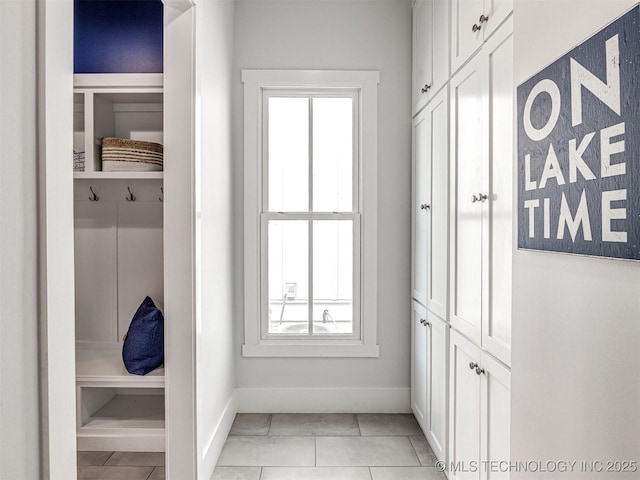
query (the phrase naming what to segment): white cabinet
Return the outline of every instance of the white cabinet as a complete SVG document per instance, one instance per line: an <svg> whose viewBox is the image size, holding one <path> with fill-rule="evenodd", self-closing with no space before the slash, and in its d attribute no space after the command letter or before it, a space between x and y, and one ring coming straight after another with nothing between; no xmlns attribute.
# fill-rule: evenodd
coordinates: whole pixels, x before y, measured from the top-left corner
<svg viewBox="0 0 640 480"><path fill-rule="evenodd" d="M426 321L426 309L418 303L413 301L411 332L412 336L411 375L411 407L418 422L423 429L426 430L427 406L427 338L428 330L424 325Z"/></svg>
<svg viewBox="0 0 640 480"><path fill-rule="evenodd" d="M444 89L434 97L424 110L417 115L413 122L413 235L412 289L413 297L442 319L448 319L448 154L449 150L448 139L448 90Z"/></svg>
<svg viewBox="0 0 640 480"><path fill-rule="evenodd" d="M447 412L448 404L447 399L448 385L447 364L448 360L449 330L448 324L426 310L414 300L413 305L412 338L412 390L411 403L414 414L435 454L439 460L445 461L447 444Z"/></svg>
<svg viewBox="0 0 640 480"><path fill-rule="evenodd" d="M511 319L511 292L513 121L513 102L514 98L512 24L510 19L486 44L480 54L459 71L452 80L451 161L451 253L450 312L452 325L477 344L481 345L506 364L510 365Z"/></svg>
<svg viewBox="0 0 640 480"><path fill-rule="evenodd" d="M500 26L513 10L513 0L452 0L451 27L451 57L452 71L457 71L481 46Z"/></svg>
<svg viewBox="0 0 640 480"><path fill-rule="evenodd" d="M415 0L413 7L413 110L414 115L423 108L428 101L445 85L449 77L449 0Z"/></svg>
<svg viewBox="0 0 640 480"><path fill-rule="evenodd" d="M510 460L510 373L508 369L457 332L452 329L450 337L450 383L449 430L450 434L449 447L449 464L460 467L449 471L449 480L480 479L509 479L509 472L488 472L487 465Z"/></svg>
<svg viewBox="0 0 640 480"><path fill-rule="evenodd" d="M162 75L75 75L73 150L86 152L85 172L74 172L74 211L77 424L78 448L82 450L111 450L163 451L165 447L164 368L160 367L144 376L132 375L125 370L121 355L123 338L138 307L148 294L161 310L164 304L163 187L162 172L102 172L100 158L100 140L107 135L162 143L163 132Z"/></svg>

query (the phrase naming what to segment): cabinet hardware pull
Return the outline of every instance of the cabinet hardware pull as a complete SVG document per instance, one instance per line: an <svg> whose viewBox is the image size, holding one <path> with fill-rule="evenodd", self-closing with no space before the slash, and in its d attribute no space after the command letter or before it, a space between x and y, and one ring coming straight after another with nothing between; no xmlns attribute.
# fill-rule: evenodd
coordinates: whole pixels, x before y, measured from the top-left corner
<svg viewBox="0 0 640 480"><path fill-rule="evenodd" d="M127 201L131 202L136 201L136 197L133 194L129 186L128 185L127 189L129 193L130 194L126 197L125 197Z"/></svg>
<svg viewBox="0 0 640 480"><path fill-rule="evenodd" d="M430 205L428 204L421 204L421 207L420 205L421 210L428 210L430 209Z"/></svg>
<svg viewBox="0 0 640 480"><path fill-rule="evenodd" d="M99 198L94 191L92 187L92 186L89 187L91 194L91 195L89 198L90 201L94 202L99 200Z"/></svg>
<svg viewBox="0 0 640 480"><path fill-rule="evenodd" d="M421 89L421 93L427 93L427 92L431 87L431 85L429 84L425 84L423 88Z"/></svg>
<svg viewBox="0 0 640 480"><path fill-rule="evenodd" d="M486 373L484 369L477 366L475 369L477 375L485 374Z"/></svg>
<svg viewBox="0 0 640 480"><path fill-rule="evenodd" d="M430 323L432 322L426 321L425 320L424 326L427 327L431 327L432 324Z"/></svg>
<svg viewBox="0 0 640 480"><path fill-rule="evenodd" d="M474 203L479 202L483 202L487 200L488 199L488 195L480 193L477 195L472 195L472 197L471 202Z"/></svg>
<svg viewBox="0 0 640 480"><path fill-rule="evenodd" d="M470 362L469 365L470 369L472 370L478 368L478 364L474 362Z"/></svg>
<svg viewBox="0 0 640 480"><path fill-rule="evenodd" d="M479 19L479 23L482 24L488 21L489 17L482 14Z"/></svg>
<svg viewBox="0 0 640 480"><path fill-rule="evenodd" d="M471 202L474 203L478 202L480 200L475 196L477 195L472 195L472 197Z"/></svg>
<svg viewBox="0 0 640 480"><path fill-rule="evenodd" d="M475 23L472 27L472 32L477 32L481 30L481 26L480 26L476 24Z"/></svg>

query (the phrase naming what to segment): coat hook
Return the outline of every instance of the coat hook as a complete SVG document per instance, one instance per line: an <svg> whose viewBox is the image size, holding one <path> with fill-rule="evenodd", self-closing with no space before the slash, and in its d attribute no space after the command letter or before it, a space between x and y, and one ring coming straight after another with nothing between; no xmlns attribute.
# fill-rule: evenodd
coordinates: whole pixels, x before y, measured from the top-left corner
<svg viewBox="0 0 640 480"><path fill-rule="evenodd" d="M161 192L161 196L159 197L159 201L162 202L163 202L163 197L164 193L163 191L163 187L160 187Z"/></svg>
<svg viewBox="0 0 640 480"><path fill-rule="evenodd" d="M136 197L133 194L129 186L128 185L127 189L129 193L129 194L126 198L127 201L131 202L136 201Z"/></svg>
<svg viewBox="0 0 640 480"><path fill-rule="evenodd" d="M92 186L89 187L91 194L91 195L89 198L90 201L94 201L94 202L99 200L99 198L93 190Z"/></svg>

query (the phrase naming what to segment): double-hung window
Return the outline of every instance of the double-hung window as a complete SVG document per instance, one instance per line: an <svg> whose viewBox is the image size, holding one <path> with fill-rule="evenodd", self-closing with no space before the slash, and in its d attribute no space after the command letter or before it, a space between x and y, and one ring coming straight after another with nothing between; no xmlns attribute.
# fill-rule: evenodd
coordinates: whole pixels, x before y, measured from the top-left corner
<svg viewBox="0 0 640 480"><path fill-rule="evenodd" d="M377 94L378 72L244 70L243 75L244 90L245 222L244 236L245 284L245 356L377 356L376 331L376 246Z"/></svg>

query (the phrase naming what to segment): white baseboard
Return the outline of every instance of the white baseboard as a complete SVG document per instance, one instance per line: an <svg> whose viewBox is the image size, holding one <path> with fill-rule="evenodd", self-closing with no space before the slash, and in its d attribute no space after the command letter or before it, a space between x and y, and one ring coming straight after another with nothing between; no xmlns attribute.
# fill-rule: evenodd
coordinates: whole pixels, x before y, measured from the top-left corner
<svg viewBox="0 0 640 480"><path fill-rule="evenodd" d="M403 388L240 388L236 390L238 398L238 413L410 413L410 387Z"/></svg>
<svg viewBox="0 0 640 480"><path fill-rule="evenodd" d="M198 477L204 479L209 479L211 478L221 452L223 448L238 409L238 393L236 389L230 397L220 418L204 447L201 469L198 473Z"/></svg>

